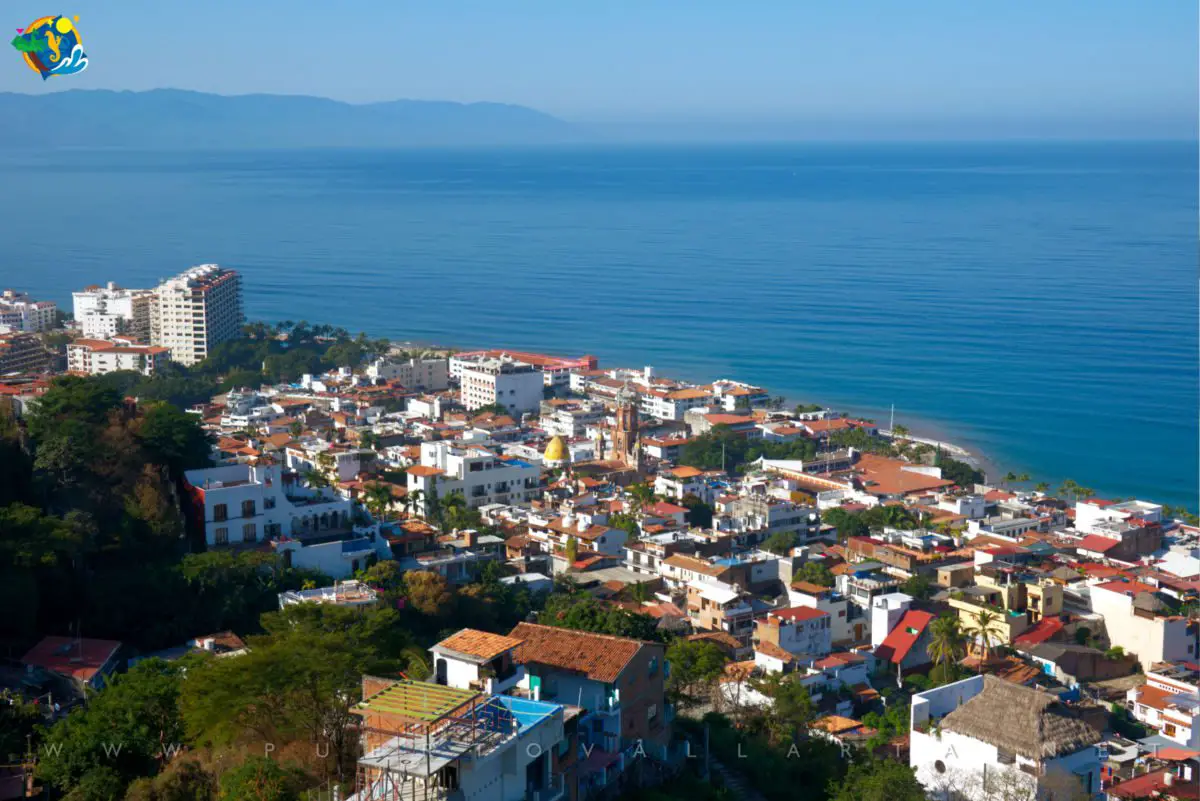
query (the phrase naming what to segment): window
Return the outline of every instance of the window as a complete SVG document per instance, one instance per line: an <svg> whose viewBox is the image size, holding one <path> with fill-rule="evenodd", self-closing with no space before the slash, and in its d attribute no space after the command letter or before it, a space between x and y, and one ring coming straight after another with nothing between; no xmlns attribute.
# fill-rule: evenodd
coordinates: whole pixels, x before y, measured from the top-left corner
<svg viewBox="0 0 1200 801"><path fill-rule="evenodd" d="M647 708L647 722L652 724L656 721L658 713L657 710L657 704L650 704Z"/></svg>
<svg viewBox="0 0 1200 801"><path fill-rule="evenodd" d="M216 522L222 522L228 519L227 504L218 504L213 507L213 520Z"/></svg>
<svg viewBox="0 0 1200 801"><path fill-rule="evenodd" d="M242 517L253 517L255 514L255 502L252 500L247 500L242 502Z"/></svg>
<svg viewBox="0 0 1200 801"><path fill-rule="evenodd" d="M1171 723L1166 723L1163 728L1163 732L1165 736L1171 737L1176 736L1176 726Z"/></svg>
<svg viewBox="0 0 1200 801"><path fill-rule="evenodd" d="M256 524L251 523L243 525L243 542L250 543L255 542L257 537L257 529Z"/></svg>
<svg viewBox="0 0 1200 801"><path fill-rule="evenodd" d="M217 528L214 533L214 540L215 544L220 545L228 544L228 528L223 527L221 528Z"/></svg>
<svg viewBox="0 0 1200 801"><path fill-rule="evenodd" d="M934 767L937 773L942 774L946 773L946 767L945 763L941 760L935 760Z"/></svg>
<svg viewBox="0 0 1200 801"><path fill-rule="evenodd" d="M264 501L263 505L264 509L274 509L276 504L276 500L274 496L265 496L263 500Z"/></svg>

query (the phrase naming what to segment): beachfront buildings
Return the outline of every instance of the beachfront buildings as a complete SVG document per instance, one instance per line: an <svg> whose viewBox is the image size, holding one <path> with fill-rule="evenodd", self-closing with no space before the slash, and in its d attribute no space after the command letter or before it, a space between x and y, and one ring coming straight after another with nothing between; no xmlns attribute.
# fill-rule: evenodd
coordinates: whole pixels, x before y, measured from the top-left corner
<svg viewBox="0 0 1200 801"><path fill-rule="evenodd" d="M433 392L445 390L449 385L448 362L447 358L412 358L405 360L394 360L381 356L366 368L366 376L379 381L396 381L406 389Z"/></svg>
<svg viewBox="0 0 1200 801"><path fill-rule="evenodd" d="M135 371L147 376L153 375L163 367L169 359L168 349L160 346L139 345L127 340L78 339L67 345L67 371L88 375L100 375L116 371Z"/></svg>
<svg viewBox="0 0 1200 801"><path fill-rule="evenodd" d="M475 508L494 503L523 503L536 498L540 490L541 469L538 465L513 457L497 454L494 449L480 445L459 445L445 441L421 443L419 463L407 468L407 489L409 493L420 492L426 508L425 513L430 513L435 499L444 498L453 493L461 493L468 507Z"/></svg>
<svg viewBox="0 0 1200 801"><path fill-rule="evenodd" d="M932 798L954 798L971 801L999 798L1078 798L1082 792L1089 797L1100 790L1101 762L1097 746L1101 735L1072 708L1050 693L1014 684L991 675L975 676L914 695L911 704L909 763Z"/></svg>
<svg viewBox="0 0 1200 801"><path fill-rule="evenodd" d="M37 333L53 329L57 323L57 305L50 301L35 301L27 294L8 289L0 293L0 333L11 333L16 332Z"/></svg>
<svg viewBox="0 0 1200 801"><path fill-rule="evenodd" d="M141 344L149 344L151 334L151 315L154 309L154 292L150 290L124 289L109 281L105 286L92 285L72 294L73 304L73 315L83 337L90 339L109 339L119 335L126 336Z"/></svg>
<svg viewBox="0 0 1200 801"><path fill-rule="evenodd" d="M217 344L233 339L240 334L243 321L241 278L237 272L212 264L195 267L161 283L154 291L154 301L150 317L151 329L151 344L168 348L174 361L190 366L202 361Z"/></svg>
<svg viewBox="0 0 1200 801"><path fill-rule="evenodd" d="M460 376L460 401L469 411L487 406L500 405L517 415L536 412L543 398L543 375L533 367L507 358L489 358L463 364Z"/></svg>

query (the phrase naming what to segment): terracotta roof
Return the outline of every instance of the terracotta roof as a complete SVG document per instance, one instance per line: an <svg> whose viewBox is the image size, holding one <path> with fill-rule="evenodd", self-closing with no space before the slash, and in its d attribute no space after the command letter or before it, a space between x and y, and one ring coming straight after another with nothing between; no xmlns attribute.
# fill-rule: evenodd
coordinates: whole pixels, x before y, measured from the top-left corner
<svg viewBox="0 0 1200 801"><path fill-rule="evenodd" d="M637 640L530 623L520 623L510 632L510 636L522 641L515 653L516 662L524 664L533 663L584 674L590 679L606 683L614 682L645 643Z"/></svg>
<svg viewBox="0 0 1200 801"><path fill-rule="evenodd" d="M875 651L876 657L898 664L906 657L935 616L928 612L917 610L909 610L899 622L891 631Z"/></svg>
<svg viewBox="0 0 1200 801"><path fill-rule="evenodd" d="M811 724L811 728L819 729L831 734L838 734L862 728L864 724L859 721L844 717L835 715L827 715L816 720Z"/></svg>
<svg viewBox="0 0 1200 801"><path fill-rule="evenodd" d="M1132 580L1115 580L1096 585L1095 589L1102 589L1117 593L1137 595L1144 592L1151 593L1157 592L1156 588L1147 584Z"/></svg>
<svg viewBox="0 0 1200 801"><path fill-rule="evenodd" d="M702 471L694 467L688 466L680 466L671 469L669 472L672 476L678 479L689 478L702 475Z"/></svg>
<svg viewBox="0 0 1200 801"><path fill-rule="evenodd" d="M663 563L669 566L700 573L713 577L721 576L727 569L704 560L682 554L674 554L664 559Z"/></svg>
<svg viewBox="0 0 1200 801"><path fill-rule="evenodd" d="M423 465L415 465L406 469L408 473L416 476L423 477L441 475L446 472L439 468Z"/></svg>
<svg viewBox="0 0 1200 801"><path fill-rule="evenodd" d="M1097 553L1105 553L1121 544L1119 540L1112 539L1098 535L1088 535L1076 545L1077 549Z"/></svg>
<svg viewBox="0 0 1200 801"><path fill-rule="evenodd" d="M664 501L660 501L651 506L645 508L643 512L656 516L668 517L674 515L687 513L687 508L673 504Z"/></svg>
<svg viewBox="0 0 1200 801"><path fill-rule="evenodd" d="M90 681L118 651L122 645L119 641L85 638L80 639L58 636L47 636L22 657L22 662L27 665L33 665L84 682Z"/></svg>
<svg viewBox="0 0 1200 801"><path fill-rule="evenodd" d="M1043 619L1014 639L1014 645L1034 645L1045 642L1053 637L1063 629L1064 625L1058 617L1043 618Z"/></svg>
<svg viewBox="0 0 1200 801"><path fill-rule="evenodd" d="M762 653L769 657L782 660L787 663L794 659L794 655L771 641L764 641L758 643L755 647L756 652Z"/></svg>
<svg viewBox="0 0 1200 801"><path fill-rule="evenodd" d="M517 647L521 644L521 640L511 637L473 629L464 629L436 644L435 648L440 648L475 657L486 661L498 656L506 651Z"/></svg>
<svg viewBox="0 0 1200 801"><path fill-rule="evenodd" d="M801 580L796 580L791 585L791 589L795 590L802 593L810 595L819 595L831 592L833 588L819 585L814 583Z"/></svg>
<svg viewBox="0 0 1200 801"><path fill-rule="evenodd" d="M687 639L690 641L707 641L722 645L733 651L736 651L742 648L741 642L727 632L721 631L709 631L691 635Z"/></svg>

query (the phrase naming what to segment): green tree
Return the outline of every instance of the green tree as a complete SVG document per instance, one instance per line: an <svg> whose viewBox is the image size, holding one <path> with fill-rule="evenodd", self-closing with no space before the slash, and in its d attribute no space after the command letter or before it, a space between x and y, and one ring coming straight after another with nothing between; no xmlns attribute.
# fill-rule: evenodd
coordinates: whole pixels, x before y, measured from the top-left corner
<svg viewBox="0 0 1200 801"><path fill-rule="evenodd" d="M969 488L984 481L983 472L962 461L953 458L941 453L936 462L936 466L941 467L942 477L950 480L960 487Z"/></svg>
<svg viewBox="0 0 1200 801"><path fill-rule="evenodd" d="M102 770L111 770L117 781L107 776L103 784L105 788L118 787L117 798L127 784L138 777L154 775L164 755L163 748L184 742L184 731L178 708L181 668L156 658L138 663L129 673L112 677L109 686L94 696L86 706L77 708L47 732L37 771L39 778L63 792L77 788L91 776Z"/></svg>
<svg viewBox="0 0 1200 801"><path fill-rule="evenodd" d="M905 764L892 759L873 759L851 763L845 779L830 786L829 791L830 801L926 801L926 792L916 777L914 770Z"/></svg>
<svg viewBox="0 0 1200 801"><path fill-rule="evenodd" d="M631 515L624 513L615 513L610 516L607 524L609 527L619 529L625 531L630 541L641 538L641 530L636 518Z"/></svg>
<svg viewBox="0 0 1200 801"><path fill-rule="evenodd" d="M929 655L941 669L942 678L950 677L952 668L964 656L966 648L966 638L961 629L959 618L952 615L944 615L937 618L931 625L931 638L929 646Z"/></svg>
<svg viewBox="0 0 1200 801"><path fill-rule="evenodd" d="M797 576L800 580L824 587L833 587L836 582L830 570L823 562L817 561L810 561L803 564Z"/></svg>
<svg viewBox="0 0 1200 801"><path fill-rule="evenodd" d="M220 780L220 800L225 801L300 801L305 787L305 780L302 772L294 768L286 768L275 761L266 757L255 756L246 760L241 766L225 773Z"/></svg>
<svg viewBox="0 0 1200 801"><path fill-rule="evenodd" d="M578 542L576 537L569 536L564 548L564 556L568 565L572 565L577 561L578 555Z"/></svg>
<svg viewBox="0 0 1200 801"><path fill-rule="evenodd" d="M666 652L666 660L672 666L667 682L667 692L674 701L682 707L694 706L708 701L716 681L721 675L727 660L721 649L712 642L678 639L671 643Z"/></svg>
<svg viewBox="0 0 1200 801"><path fill-rule="evenodd" d="M901 591L918 599L925 600L933 593L934 589L933 583L927 575L917 573L908 578L901 587Z"/></svg>
<svg viewBox="0 0 1200 801"><path fill-rule="evenodd" d="M197 760L189 758L177 758L166 765L161 773L152 778L141 778L131 784L125 794L125 801L216 801L218 790L216 776L204 768Z"/></svg>
<svg viewBox="0 0 1200 801"><path fill-rule="evenodd" d="M385 520L388 509L395 503L391 485L381 482L374 482L366 486L364 493L364 503L373 516L378 520Z"/></svg>
<svg viewBox="0 0 1200 801"><path fill-rule="evenodd" d="M412 571L404 574L405 597L414 610L424 615L435 618L443 618L450 614L453 608L454 598L448 583L444 577L434 571Z"/></svg>
<svg viewBox="0 0 1200 801"><path fill-rule="evenodd" d="M711 527L714 515L713 507L703 502L698 496L688 493L682 499L682 505L688 509L687 521L690 526L697 528L706 529Z"/></svg>
<svg viewBox="0 0 1200 801"><path fill-rule="evenodd" d="M984 609L975 613L972 620L964 626L964 633L978 643L980 658L980 669L987 662L994 643L1001 642L1004 635L1001 617L998 613Z"/></svg>
<svg viewBox="0 0 1200 801"><path fill-rule="evenodd" d="M626 491L631 498L631 504L635 512L639 512L646 507L652 505L656 499L655 493L652 485L648 483L634 484L626 487Z"/></svg>
<svg viewBox="0 0 1200 801"><path fill-rule="evenodd" d="M209 465L212 444L206 432L202 429L197 415L184 413L174 406L163 402L153 402L143 406L140 422L135 433L150 460L168 466L173 477L179 478L184 470L202 467Z"/></svg>
<svg viewBox="0 0 1200 801"><path fill-rule="evenodd" d="M788 555L791 551L799 542L799 535L793 531L780 531L772 535L763 542L762 549L777 555Z"/></svg>
<svg viewBox="0 0 1200 801"><path fill-rule="evenodd" d="M807 689L800 683L798 675L794 673L769 673L764 676L751 678L750 683L751 687L772 700L767 715L767 723L772 741L778 743L793 741L799 732L805 728L816 716L816 707Z"/></svg>

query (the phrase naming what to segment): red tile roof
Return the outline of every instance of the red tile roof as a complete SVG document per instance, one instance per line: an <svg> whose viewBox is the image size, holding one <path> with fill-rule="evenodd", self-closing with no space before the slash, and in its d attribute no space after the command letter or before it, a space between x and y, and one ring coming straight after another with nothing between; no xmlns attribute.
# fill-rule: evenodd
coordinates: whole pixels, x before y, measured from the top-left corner
<svg viewBox="0 0 1200 801"><path fill-rule="evenodd" d="M1098 535L1088 535L1076 545L1077 549L1098 553L1104 553L1121 544L1120 541Z"/></svg>
<svg viewBox="0 0 1200 801"><path fill-rule="evenodd" d="M518 647L521 643L520 639L473 629L463 629L438 643L434 648L441 648L485 660L489 660L509 650Z"/></svg>
<svg viewBox="0 0 1200 801"><path fill-rule="evenodd" d="M1155 587L1133 580L1115 580L1096 585L1096 589L1102 589L1118 593L1136 595L1143 592L1154 593L1157 591Z"/></svg>
<svg viewBox="0 0 1200 801"><path fill-rule="evenodd" d="M1043 619L1014 639L1014 645L1035 645L1048 641L1063 629L1064 625L1060 619L1056 617Z"/></svg>
<svg viewBox="0 0 1200 801"><path fill-rule="evenodd" d="M530 623L519 623L508 635L523 642L515 652L515 661L522 664L534 663L582 674L593 680L608 683L614 682L645 643L637 640Z"/></svg>
<svg viewBox="0 0 1200 801"><path fill-rule="evenodd" d="M918 610L909 610L899 622L891 631L875 651L876 658L885 659L895 664L900 664L909 653L918 640L935 616L931 613ZM910 629L915 632L910 634Z"/></svg>
<svg viewBox="0 0 1200 801"><path fill-rule="evenodd" d="M85 638L79 639L57 636L47 636L22 657L23 664L36 666L84 682L90 681L115 655L122 645L117 641Z"/></svg>

